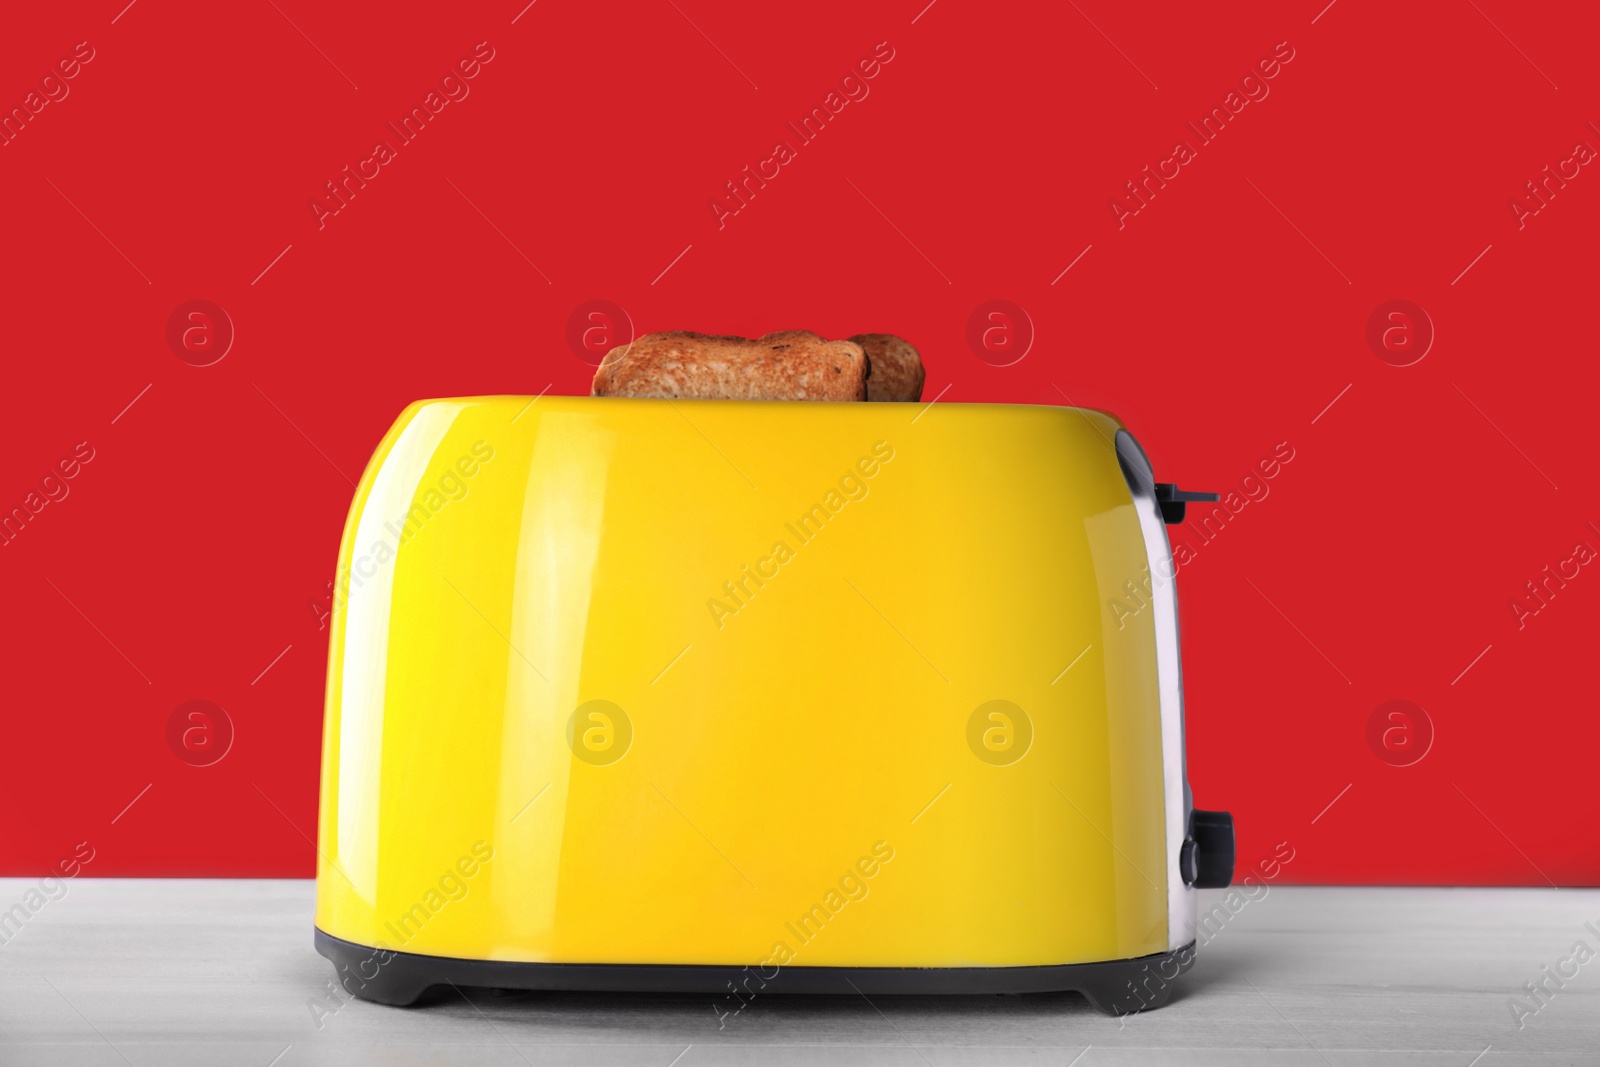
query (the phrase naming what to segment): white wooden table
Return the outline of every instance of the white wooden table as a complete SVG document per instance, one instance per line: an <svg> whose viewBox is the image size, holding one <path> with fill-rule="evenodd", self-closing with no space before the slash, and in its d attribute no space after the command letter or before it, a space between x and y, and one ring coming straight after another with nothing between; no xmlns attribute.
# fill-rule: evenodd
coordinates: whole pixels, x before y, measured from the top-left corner
<svg viewBox="0 0 1600 1067"><path fill-rule="evenodd" d="M1110 1064L1410 1065L1414 1067L1600 1064L1600 957L1590 962L1519 1029L1509 999L1568 955L1579 938L1600 953L1600 939L1583 925L1600 926L1600 890L1315 888L1278 887L1243 908L1204 946L1171 1006L1120 1021L1100 1014L1072 994L960 998L763 998L721 1029L708 998L468 992L419 1009L393 1009L346 999L320 1020L309 1004L325 994L333 968L311 948L312 884L299 881L121 880L79 878L0 943L0 1065L293 1067L306 1064L438 1065L623 1064L687 1067L727 1063L952 1065L1014 1063L1096 1066ZM33 880L0 879L0 910L22 900Z"/></svg>

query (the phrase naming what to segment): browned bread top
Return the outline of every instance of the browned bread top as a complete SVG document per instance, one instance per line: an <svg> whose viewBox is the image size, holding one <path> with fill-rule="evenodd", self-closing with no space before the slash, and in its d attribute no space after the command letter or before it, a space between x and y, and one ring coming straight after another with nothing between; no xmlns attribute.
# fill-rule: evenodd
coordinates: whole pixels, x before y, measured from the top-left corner
<svg viewBox="0 0 1600 1067"><path fill-rule="evenodd" d="M871 372L867 385L867 399L871 401L919 401L925 381L925 370L915 347L903 339L890 334L859 334L849 339L862 347L870 360Z"/></svg>
<svg viewBox="0 0 1600 1067"><path fill-rule="evenodd" d="M702 399L853 401L866 400L869 365L863 347L852 341L829 341L810 331L779 331L754 340L681 331L647 334L608 352L596 372L591 393L596 396Z"/></svg>

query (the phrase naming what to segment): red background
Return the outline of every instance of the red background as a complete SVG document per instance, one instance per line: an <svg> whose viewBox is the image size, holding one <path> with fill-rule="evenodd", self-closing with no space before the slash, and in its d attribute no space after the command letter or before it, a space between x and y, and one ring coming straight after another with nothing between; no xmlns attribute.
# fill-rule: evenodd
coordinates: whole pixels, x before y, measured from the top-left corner
<svg viewBox="0 0 1600 1067"><path fill-rule="evenodd" d="M1125 417L1165 478L1196 488L1232 489L1282 441L1296 456L1181 572L1192 781L1199 804L1236 813L1242 871L1285 839L1297 849L1286 882L1600 883L1593 654L1600 576L1586 567L1520 629L1509 600L1582 541L1595 548L1593 261L1600 180L1587 166L1520 229L1508 202L1581 141L1599 147L1594 12L1504 2L1191 5L828 3L783 8L705 0L417 5L105 3L13 7L0 38L0 105L14 107L82 40L96 55L0 154L5 219L0 506L9 512L82 440L96 455L0 554L5 670L2 874L40 874L86 839L97 849L85 875L312 875L326 639L313 609L331 575L353 480L402 406L421 396L586 391L591 370L566 345L567 318L586 299L615 300L642 330L900 332L925 353L929 400L1099 405ZM469 87L321 230L307 203L483 40L495 51ZM817 139L719 230L707 203L884 40L895 56ZM1295 58L1121 230L1108 202L1286 40ZM1426 358L1403 368L1380 361L1365 339L1369 315L1391 298L1421 304L1437 332ZM225 707L237 737L220 763L190 767L167 748L167 717L192 698ZM167 318L192 298L225 308L237 337L220 363L191 367L168 348ZM989 366L966 343L968 316L991 298L1025 308L1036 338L1019 363ZM1436 734L1420 763L1391 767L1367 744L1367 719L1391 698L1417 702Z"/></svg>

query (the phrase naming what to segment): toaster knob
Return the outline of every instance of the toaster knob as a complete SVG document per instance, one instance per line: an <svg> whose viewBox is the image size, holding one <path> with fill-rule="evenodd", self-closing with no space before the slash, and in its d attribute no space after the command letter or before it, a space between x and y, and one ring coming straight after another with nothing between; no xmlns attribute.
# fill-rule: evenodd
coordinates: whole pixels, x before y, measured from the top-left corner
<svg viewBox="0 0 1600 1067"><path fill-rule="evenodd" d="M1185 520L1187 502L1217 502L1221 497L1216 493L1179 490L1175 483L1155 483L1154 488L1155 497L1165 523L1169 525L1180 524Z"/></svg>
<svg viewBox="0 0 1600 1067"><path fill-rule="evenodd" d="M1188 834L1180 853L1180 872L1185 883L1197 888L1225 888L1231 884L1235 861L1235 843L1233 821L1230 813L1193 809L1190 816Z"/></svg>

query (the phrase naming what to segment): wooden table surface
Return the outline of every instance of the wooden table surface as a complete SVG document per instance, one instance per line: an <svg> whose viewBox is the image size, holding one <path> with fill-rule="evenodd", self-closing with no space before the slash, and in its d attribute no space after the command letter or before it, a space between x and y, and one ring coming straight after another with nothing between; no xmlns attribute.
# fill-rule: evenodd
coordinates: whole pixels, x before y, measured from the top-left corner
<svg viewBox="0 0 1600 1067"><path fill-rule="evenodd" d="M81 879L24 921L0 928L0 1064L279 1067L313 1064L431 1065L628 1064L681 1067L732 1063L954 1065L1001 1063L1095 1066L1110 1064L1475 1065L1600 1063L1600 956L1589 962L1519 1027L1509 1003L1583 941L1600 953L1600 890L1277 887L1239 910L1206 945L1168 1008L1120 1020L1101 1015L1074 994L955 998L759 998L721 1029L708 997L505 993L471 990L422 1008L395 1009L342 998L312 1009L327 993L333 968L311 948L311 882ZM22 900L36 880L0 879L0 911Z"/></svg>

